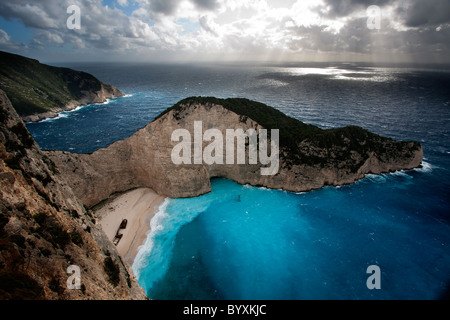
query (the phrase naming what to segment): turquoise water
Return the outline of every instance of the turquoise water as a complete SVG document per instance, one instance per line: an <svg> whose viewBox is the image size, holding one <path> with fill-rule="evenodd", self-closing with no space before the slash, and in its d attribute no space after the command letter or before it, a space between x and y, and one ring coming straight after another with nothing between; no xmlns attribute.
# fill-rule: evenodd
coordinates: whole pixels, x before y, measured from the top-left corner
<svg viewBox="0 0 450 320"><path fill-rule="evenodd" d="M26 125L41 148L84 153L92 152L131 135L154 119L160 112L182 99L190 96L243 97L263 102L299 120L325 128L357 125L380 135L396 139L419 141L424 146L425 161L423 169L377 176L372 175L353 185L298 194L240 186L228 180L213 180L213 193L192 199L168 200L153 221L152 232L133 267L141 284L152 299L438 299L446 292L450 296L450 95L450 74L449 70L396 68L380 68L367 65L331 64L298 64L286 65L251 66L237 65L173 65L93 64L66 66L92 73L104 82L115 85L125 92L127 96L62 114L59 118ZM375 264L381 269L381 290L368 290L366 268Z"/></svg>
<svg viewBox="0 0 450 320"><path fill-rule="evenodd" d="M450 227L440 221L420 214L408 201L398 199L411 191L414 179L421 179L430 168L377 176L371 175L352 186L330 187L308 193L299 194L240 185L227 179L213 179L211 193L197 198L168 200L153 221L153 231L136 260L133 268L150 298L163 299L437 299L445 287L445 278L450 272L450 258L448 252ZM367 269L371 265L378 265L381 270L381 290L369 290L366 285Z"/></svg>

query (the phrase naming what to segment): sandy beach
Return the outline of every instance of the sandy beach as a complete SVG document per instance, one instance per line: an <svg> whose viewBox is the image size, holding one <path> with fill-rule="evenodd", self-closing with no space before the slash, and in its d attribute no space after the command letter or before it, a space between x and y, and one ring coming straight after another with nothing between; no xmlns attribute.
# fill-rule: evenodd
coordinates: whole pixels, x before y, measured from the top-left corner
<svg viewBox="0 0 450 320"><path fill-rule="evenodd" d="M157 211L158 207L162 204L165 198L155 193L152 189L144 188L139 188L127 192L114 197L104 202L95 209L95 213L98 218L103 230L111 241L113 241L123 219L127 219L127 224L126 228L119 231L123 235L116 247L123 260L130 266L132 265L139 248L144 242L150 229L150 222Z"/></svg>

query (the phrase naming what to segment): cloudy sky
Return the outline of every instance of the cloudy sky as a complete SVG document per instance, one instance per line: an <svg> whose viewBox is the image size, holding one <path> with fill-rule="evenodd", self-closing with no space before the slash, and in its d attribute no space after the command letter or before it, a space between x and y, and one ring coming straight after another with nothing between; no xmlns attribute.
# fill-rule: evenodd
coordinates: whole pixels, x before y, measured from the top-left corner
<svg viewBox="0 0 450 320"><path fill-rule="evenodd" d="M367 61L414 62L450 62L450 0L229 0L0 0L0 50L22 54L45 62L72 61L218 61ZM66 10L73 4L80 8L80 29L67 28L67 20L75 17Z"/></svg>

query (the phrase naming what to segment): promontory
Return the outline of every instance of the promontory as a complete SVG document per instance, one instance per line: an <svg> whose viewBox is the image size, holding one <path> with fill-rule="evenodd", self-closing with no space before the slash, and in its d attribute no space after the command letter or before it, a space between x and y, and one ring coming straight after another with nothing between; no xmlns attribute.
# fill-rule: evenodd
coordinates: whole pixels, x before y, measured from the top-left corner
<svg viewBox="0 0 450 320"><path fill-rule="evenodd" d="M7 95L11 101L15 109L25 122L34 121L39 121L46 118L52 118L57 116L59 112L72 110L79 106L83 106L95 103L102 103L111 98L123 96L125 93L113 86L102 82L92 75L87 73L67 68L63 68L41 64L39 61L10 53L0 51L0 87Z"/></svg>
<svg viewBox="0 0 450 320"><path fill-rule="evenodd" d="M66 180L77 197L87 206L92 206L115 193L141 187L151 188L161 195L174 198L199 196L211 190L210 179L216 177L228 178L239 183L298 192L308 191L330 185L336 186L352 183L370 173L376 174L420 167L423 157L423 150L420 143L412 141L398 141L372 133L362 128L354 126L327 130L306 124L262 103L240 98L220 99L209 97L192 97L183 100L165 111L152 122L127 139L116 142L106 148L98 150L91 154L77 154L56 151L44 152L58 167L61 176ZM189 155L193 161L180 163L173 160L173 151L179 142L173 140L173 135L176 130L184 130L193 138L200 133L194 131L196 125L201 124L203 130L213 129L226 135L227 130L241 130L245 132L250 129L259 132L263 129L279 129L279 167L274 175L261 175L261 168L268 167L261 162L237 164L195 162L195 144L194 140L185 143L193 142ZM248 137L245 142L245 153L247 160L250 150L250 142ZM201 136L201 149L204 150L211 144ZM237 156L237 141L234 145L234 155ZM225 155L227 146L223 142L223 151ZM258 142L257 149L264 147Z"/></svg>

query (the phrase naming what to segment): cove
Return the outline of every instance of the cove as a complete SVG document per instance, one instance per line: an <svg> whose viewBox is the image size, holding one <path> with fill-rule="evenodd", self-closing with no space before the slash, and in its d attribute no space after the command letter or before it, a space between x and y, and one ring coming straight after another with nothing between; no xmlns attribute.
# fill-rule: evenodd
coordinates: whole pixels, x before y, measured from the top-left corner
<svg viewBox="0 0 450 320"><path fill-rule="evenodd" d="M240 185L227 179L212 179L212 192L197 198L168 200L152 222L152 232L136 258L133 268L141 285L151 299L254 299L435 299L444 288L446 278L450 271L450 260L446 252L449 242L449 227L433 219L410 210L408 198L413 189L412 180L421 178L422 173L413 171L369 177L353 185L338 188L327 187L317 191L299 194ZM381 290L370 290L367 285L368 276L367 267L377 265L381 271Z"/></svg>

